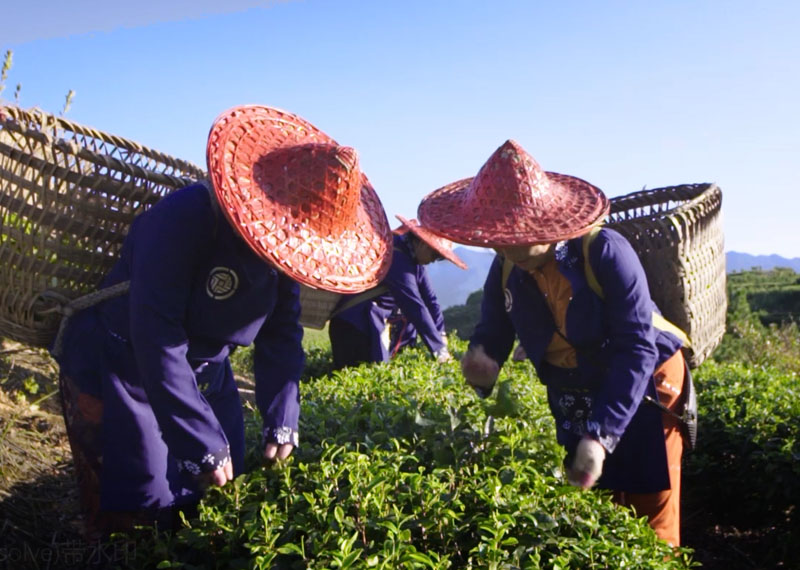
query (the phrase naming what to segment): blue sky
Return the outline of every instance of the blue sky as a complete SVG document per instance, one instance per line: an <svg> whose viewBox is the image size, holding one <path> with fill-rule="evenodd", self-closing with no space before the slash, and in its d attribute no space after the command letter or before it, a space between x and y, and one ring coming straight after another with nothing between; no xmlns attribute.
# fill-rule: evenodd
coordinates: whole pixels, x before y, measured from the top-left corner
<svg viewBox="0 0 800 570"><path fill-rule="evenodd" d="M494 150L508 138L516 139L548 170L575 175L594 183L612 197L642 189L696 182L716 182L722 188L726 250L800 258L800 198L795 177L800 165L800 2L685 1L564 1L316 0L271 2L244 0L176 2L144 0L134 3L87 1L3 0L0 51L13 50L14 63L1 98L13 100L16 84L21 84L19 104L59 112L70 88L77 93L66 117L204 165L206 136L213 119L223 110L242 103L265 103L297 113L360 153L362 167L376 188L393 223L395 213L414 218L421 197L440 186L475 173Z"/></svg>

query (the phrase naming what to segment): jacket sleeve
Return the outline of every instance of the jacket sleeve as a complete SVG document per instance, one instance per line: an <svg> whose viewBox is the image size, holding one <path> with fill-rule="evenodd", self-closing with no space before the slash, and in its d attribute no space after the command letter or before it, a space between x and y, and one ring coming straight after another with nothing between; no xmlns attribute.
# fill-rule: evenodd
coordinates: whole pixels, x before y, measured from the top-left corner
<svg viewBox="0 0 800 570"><path fill-rule="evenodd" d="M194 372L187 359L188 338L184 325L195 267L213 238L214 215L201 194L184 193L164 200L155 206L140 219L131 252L130 319L130 339L143 385L167 446L182 468L195 472L215 470L229 460L227 440L216 417L198 388Z"/></svg>
<svg viewBox="0 0 800 570"><path fill-rule="evenodd" d="M417 332L432 353L436 353L445 346L435 320L424 300L419 287L415 266L408 257L401 252L395 250L389 273L384 281L394 298L396 303L411 324L416 328Z"/></svg>
<svg viewBox="0 0 800 570"><path fill-rule="evenodd" d="M604 318L607 328L609 360L606 378L597 394L588 428L595 435L608 451L612 452L636 412L651 381L657 359L656 332L652 324L653 304L650 297L646 276L637 255L630 245L621 235L609 230L603 230L590 246L589 261L604 294Z"/></svg>
<svg viewBox="0 0 800 570"><path fill-rule="evenodd" d="M262 326L254 342L254 373L256 385L256 402L263 419L263 437L266 442L291 443L296 446L299 440L298 429L300 407L299 380L305 360L302 344L303 330L298 321L300 313L299 294L298 284L282 273L279 278L278 295L274 312Z"/></svg>
<svg viewBox="0 0 800 570"><path fill-rule="evenodd" d="M442 335L446 332L444 319L442 311L427 271L424 266L419 266L418 285L420 294L432 318L437 329Z"/></svg>
<svg viewBox="0 0 800 570"><path fill-rule="evenodd" d="M480 319L470 339L470 346L477 345L482 345L486 353L502 366L509 356L516 335L513 323L505 309L505 297L502 281L502 260L501 256L496 256L490 268L484 285L482 298Z"/></svg>

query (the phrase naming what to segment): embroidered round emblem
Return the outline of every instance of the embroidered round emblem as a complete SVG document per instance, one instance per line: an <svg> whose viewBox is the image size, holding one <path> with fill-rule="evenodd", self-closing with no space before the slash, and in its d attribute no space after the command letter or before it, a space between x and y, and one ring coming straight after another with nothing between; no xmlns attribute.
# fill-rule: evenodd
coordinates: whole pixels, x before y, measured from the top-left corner
<svg viewBox="0 0 800 570"><path fill-rule="evenodd" d="M208 277L206 286L207 294L212 298L218 300L223 300L232 296L235 292L238 286L238 276L232 269L224 267L214 267L211 271Z"/></svg>
<svg viewBox="0 0 800 570"><path fill-rule="evenodd" d="M513 301L512 295L509 289L505 287L504 292L504 298L505 308L506 312L511 312Z"/></svg>

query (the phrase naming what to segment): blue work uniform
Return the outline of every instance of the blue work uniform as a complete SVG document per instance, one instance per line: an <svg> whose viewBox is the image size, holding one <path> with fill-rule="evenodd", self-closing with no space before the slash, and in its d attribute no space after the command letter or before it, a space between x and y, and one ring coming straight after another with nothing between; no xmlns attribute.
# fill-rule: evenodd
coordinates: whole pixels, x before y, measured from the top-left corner
<svg viewBox="0 0 800 570"><path fill-rule="evenodd" d="M103 283L103 287L130 280L129 294L105 301L76 315L69 321L59 362L62 372L72 378L80 390L103 401L101 508L112 512L166 507L194 502L200 496L192 475L213 470L232 460L235 475L244 471L244 428L241 404L228 356L235 347L254 344L255 399L263 420L263 435L267 441L297 444L299 405L298 384L304 361L298 285L255 253L226 220L205 186L196 184L171 193L133 221L119 259Z"/></svg>
<svg viewBox="0 0 800 570"><path fill-rule="evenodd" d="M576 349L577 368L556 367L545 359L546 350L556 332L553 315L534 278L526 271L514 266L507 278L505 291L502 282L502 257L495 258L485 282L480 322L470 340L470 345L483 345L487 354L502 365L508 357L516 335L547 389L549 407L556 422L557 438L571 456L583 435L588 433L597 438L608 452L598 487L635 493L651 493L670 488L661 411L654 406L641 405L645 394L657 399L654 370L681 348L681 340L672 334L655 328L652 323L652 312L657 309L650 296L646 276L635 251L621 235L604 228L589 246L589 263L603 291L604 300L589 286L585 274L581 237L559 243L555 249L558 271L570 282L572 293L565 315L567 341Z"/></svg>
<svg viewBox="0 0 800 570"><path fill-rule="evenodd" d="M381 284L387 287L388 291L342 311L332 318L329 327L332 349L336 354L340 345L347 342L344 336L358 337L365 346L358 360L370 362L388 361L391 357L391 349L385 335L388 319L399 311L415 335L422 340L434 355L446 347L444 339L445 330L442 312L424 265L417 263L409 233L393 237L393 256L389 271ZM342 303L346 303L349 296L343 298Z"/></svg>

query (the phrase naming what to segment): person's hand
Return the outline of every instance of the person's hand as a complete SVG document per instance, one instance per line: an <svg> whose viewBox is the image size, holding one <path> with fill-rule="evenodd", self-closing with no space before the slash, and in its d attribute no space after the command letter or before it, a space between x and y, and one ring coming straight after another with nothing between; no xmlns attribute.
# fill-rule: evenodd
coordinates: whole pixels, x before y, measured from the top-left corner
<svg viewBox="0 0 800 570"><path fill-rule="evenodd" d="M206 488L210 486L224 486L229 481L233 480L233 468L232 463L230 460L223 466L213 471L206 472L197 476L201 488Z"/></svg>
<svg viewBox="0 0 800 570"><path fill-rule="evenodd" d="M500 368L496 361L486 354L481 344L476 346L471 347L463 357L461 363L462 372L467 383L474 388L480 397L485 397L489 395L497 380Z"/></svg>
<svg viewBox="0 0 800 570"><path fill-rule="evenodd" d="M271 462L285 459L293 452L294 447L291 443L279 444L270 442L266 444L264 452L264 458Z"/></svg>
<svg viewBox="0 0 800 570"><path fill-rule="evenodd" d="M568 481L571 485L585 489L592 487L601 475L606 452L604 447L596 440L589 436L584 436L579 443L577 447L572 467L567 469L567 477Z"/></svg>
<svg viewBox="0 0 800 570"><path fill-rule="evenodd" d="M447 347L445 346L438 350L435 354L436 361L441 364L452 361L452 357Z"/></svg>

